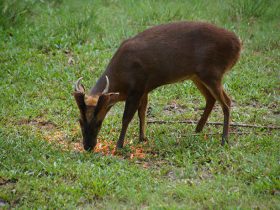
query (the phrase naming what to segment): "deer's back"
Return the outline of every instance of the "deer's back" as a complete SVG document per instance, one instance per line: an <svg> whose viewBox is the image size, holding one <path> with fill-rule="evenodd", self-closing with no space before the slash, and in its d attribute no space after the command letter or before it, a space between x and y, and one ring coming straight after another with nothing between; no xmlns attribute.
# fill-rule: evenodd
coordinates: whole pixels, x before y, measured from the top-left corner
<svg viewBox="0 0 280 210"><path fill-rule="evenodd" d="M142 32L134 37L123 42L121 46L116 53L111 62L117 66L116 72L119 76L130 80L132 85L143 85L149 90L161 85L191 78L192 76L200 74L213 74L213 72L222 77L223 74L235 64L239 56L241 46L238 38L234 33L207 23L187 22L177 22L153 27Z"/></svg>

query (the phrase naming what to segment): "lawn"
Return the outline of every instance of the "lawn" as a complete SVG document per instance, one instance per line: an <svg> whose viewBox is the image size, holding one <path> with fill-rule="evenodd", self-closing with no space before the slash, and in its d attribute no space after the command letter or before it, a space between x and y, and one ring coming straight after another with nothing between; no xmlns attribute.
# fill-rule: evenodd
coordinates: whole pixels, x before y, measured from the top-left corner
<svg viewBox="0 0 280 210"><path fill-rule="evenodd" d="M280 1L268 0L214 0L210 1L196 0L141 0L97 0L93 1L57 0L38 1L34 0L0 0L0 208L41 209L280 209L280 169L279 110L280 28ZM201 134L195 134L195 124L181 123L179 121L198 121L205 105L204 99L190 81L162 87L152 92L149 97L148 121L165 121L170 123L148 123L147 128L148 143L138 143L138 120L136 116L128 130L124 148L118 155L112 154L121 128L121 121L124 104L120 103L114 106L105 120L98 138L99 145L94 152L83 152L81 143L82 139L78 121L79 113L72 95L74 81L83 75L85 86L89 89L94 85L122 41L154 25L180 20L193 20L210 22L235 32L243 42L241 58L234 68L224 77L224 87L233 100L231 119L233 123L253 125L262 127L231 127L229 145L220 146L222 127L210 124L206 126ZM223 118L221 107L217 104L208 122L222 122Z"/></svg>

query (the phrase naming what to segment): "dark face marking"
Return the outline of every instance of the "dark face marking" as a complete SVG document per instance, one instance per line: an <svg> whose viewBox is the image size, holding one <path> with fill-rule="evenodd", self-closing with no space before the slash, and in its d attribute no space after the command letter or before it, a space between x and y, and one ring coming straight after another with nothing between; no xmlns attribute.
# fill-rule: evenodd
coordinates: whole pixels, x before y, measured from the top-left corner
<svg viewBox="0 0 280 210"><path fill-rule="evenodd" d="M87 105L85 101L85 97L84 93L76 92L74 92L74 96L77 104L80 111L80 118L79 120L83 138L83 145L85 150L88 151L92 150L96 145L97 143L97 136L101 128L103 120L113 104L112 100L115 101L119 95L118 93L114 93L101 95L97 97L99 101L95 100L91 100L94 102L90 104L88 99L87 101Z"/></svg>
<svg viewBox="0 0 280 210"><path fill-rule="evenodd" d="M88 151L92 150L96 145L97 143L97 136L100 130L102 123L102 121L97 121L94 119L93 119L89 122L84 121L86 120L81 119L79 120L82 133L83 139L83 145L85 150Z"/></svg>

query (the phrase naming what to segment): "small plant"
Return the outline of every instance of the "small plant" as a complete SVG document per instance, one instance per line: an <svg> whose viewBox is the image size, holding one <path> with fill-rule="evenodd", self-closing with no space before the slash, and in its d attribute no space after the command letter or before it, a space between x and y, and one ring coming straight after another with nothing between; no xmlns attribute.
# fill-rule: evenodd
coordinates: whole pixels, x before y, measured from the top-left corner
<svg viewBox="0 0 280 210"><path fill-rule="evenodd" d="M265 15L266 11L270 4L270 1L258 0L235 0L237 1L233 1L230 6L230 10L232 14L236 19L253 18L258 18L264 15Z"/></svg>
<svg viewBox="0 0 280 210"><path fill-rule="evenodd" d="M0 25L6 28L13 26L19 23L22 23L31 13L32 15L32 10L36 2L32 0L31 1L26 0L22 1L18 0L10 0L12 1L6 0L1 0L0 3Z"/></svg>
<svg viewBox="0 0 280 210"><path fill-rule="evenodd" d="M62 3L62 0L47 0L43 1L29 0L0 0L0 25L4 28L8 28L22 23L28 18L32 16L35 12L36 5L42 5L44 4L49 6L50 7L56 7Z"/></svg>

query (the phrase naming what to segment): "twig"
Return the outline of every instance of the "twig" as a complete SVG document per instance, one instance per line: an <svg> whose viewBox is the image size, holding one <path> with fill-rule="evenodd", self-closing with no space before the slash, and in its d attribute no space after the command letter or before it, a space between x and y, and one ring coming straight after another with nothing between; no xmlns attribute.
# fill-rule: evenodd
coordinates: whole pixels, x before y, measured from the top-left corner
<svg viewBox="0 0 280 210"><path fill-rule="evenodd" d="M198 136L205 135L203 136L207 135L205 136L221 135L221 133L198 133L194 134L191 134L191 136ZM237 134L238 135L249 134L252 132L229 132L229 134ZM186 136L188 135L183 135Z"/></svg>
<svg viewBox="0 0 280 210"><path fill-rule="evenodd" d="M272 130L274 129L275 130L280 129L280 127L278 126L274 126L256 125L252 124L234 123L230 123L230 126L233 127L241 127L256 128L260 128ZM147 123L150 124L168 124L183 123L192 124L196 124L199 122L197 121L188 120L178 121L173 121L155 120L148 120ZM223 125L223 123L219 122L208 122L205 124L214 125Z"/></svg>

